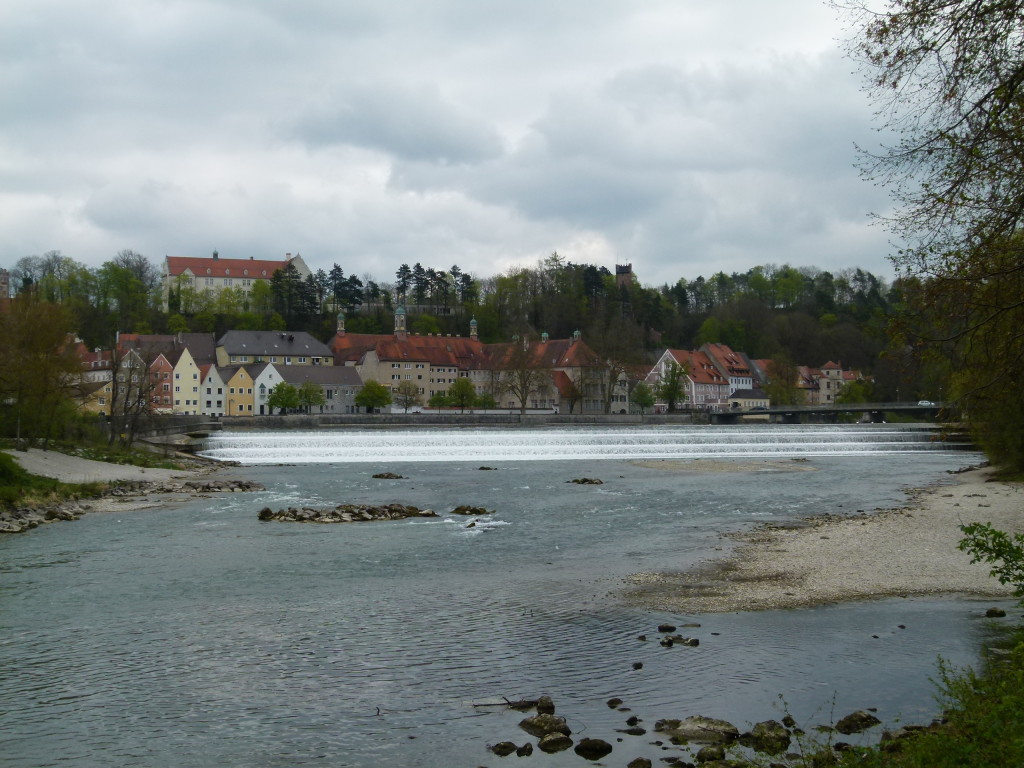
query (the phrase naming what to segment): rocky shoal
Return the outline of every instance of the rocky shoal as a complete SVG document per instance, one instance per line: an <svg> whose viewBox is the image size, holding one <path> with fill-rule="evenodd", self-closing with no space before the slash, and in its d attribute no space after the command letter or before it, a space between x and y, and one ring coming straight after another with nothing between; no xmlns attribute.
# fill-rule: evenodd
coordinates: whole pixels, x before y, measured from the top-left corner
<svg viewBox="0 0 1024 768"><path fill-rule="evenodd" d="M97 503L108 500L129 500L135 498L155 495L186 494L193 496L221 493L244 492L265 490L263 485L254 481L223 479L205 479L201 480L167 481L128 481L114 484L97 497L66 501L47 505L21 507L0 511L0 533L20 533L47 523L76 520L94 508Z"/></svg>
<svg viewBox="0 0 1024 768"><path fill-rule="evenodd" d="M604 702L611 709L624 714L623 724L610 733L592 733L580 739L568 723L574 718L558 715L552 697L545 695L537 698L473 704L477 707L498 707L527 714L517 724L519 729L534 739L521 742L506 740L488 744L486 749L499 757L510 756L529 757L537 750L549 754L571 750L586 761L601 760L615 751L620 755L618 764L633 768L653 768L653 761L645 756L630 759L630 737L643 737L664 752L659 763L677 768L762 768L766 765L791 765L810 756L814 765L829 765L837 762L837 754L861 748L842 740L843 736L870 732L883 724L870 709L856 710L829 725L816 725L809 729L818 732L817 737L807 735L791 715L755 723L743 731L729 721L700 715L660 719L649 725L636 715L622 698L614 697ZM926 726L906 725L880 731L877 742L883 751L898 752L906 742L922 733L947 728L945 719L936 719ZM672 647L664 640L675 637L676 626L664 624L658 627L662 646ZM697 644L675 642L676 646ZM647 641L645 633L636 639ZM633 669L643 667L638 661ZM684 625L697 628L699 624Z"/></svg>
<svg viewBox="0 0 1024 768"><path fill-rule="evenodd" d="M394 503L381 505L343 504L331 509L301 508L292 507L275 511L268 507L259 511L258 516L261 521L299 522L306 523L344 523L438 517L437 513L429 509L421 509L415 506Z"/></svg>

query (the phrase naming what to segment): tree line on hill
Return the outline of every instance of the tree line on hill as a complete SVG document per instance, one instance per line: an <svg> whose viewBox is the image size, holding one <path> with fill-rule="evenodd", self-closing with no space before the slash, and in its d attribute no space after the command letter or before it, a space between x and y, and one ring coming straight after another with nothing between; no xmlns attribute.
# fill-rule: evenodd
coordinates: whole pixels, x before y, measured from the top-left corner
<svg viewBox="0 0 1024 768"><path fill-rule="evenodd" d="M813 268L765 265L740 273L719 273L659 286L643 286L634 276L622 285L606 267L569 262L556 253L532 267L518 267L491 277L472 276L455 265L447 269L401 264L391 282L347 274L338 263L302 278L294 267L278 271L269 282L257 282L248 293L231 287L212 294L186 286L171 290L168 311L163 310L160 270L140 253L125 249L98 268L89 268L56 251L20 259L10 272L17 290L32 286L42 299L66 306L74 321L74 331L90 347L109 347L117 331L141 333L211 332L219 336L228 330L304 330L325 341L335 333L337 312L345 312L348 333L390 333L396 304L406 306L410 333L468 334L470 319L477 319L479 338L488 343L547 332L551 338L566 338L578 330L592 347L627 345L638 363L663 348L695 348L706 342L722 342L755 358L783 358L793 363L814 366L831 359L875 375L883 389L895 397L897 382L888 380L880 355L889 342L886 320L901 299L901 288L858 268L834 273Z"/></svg>

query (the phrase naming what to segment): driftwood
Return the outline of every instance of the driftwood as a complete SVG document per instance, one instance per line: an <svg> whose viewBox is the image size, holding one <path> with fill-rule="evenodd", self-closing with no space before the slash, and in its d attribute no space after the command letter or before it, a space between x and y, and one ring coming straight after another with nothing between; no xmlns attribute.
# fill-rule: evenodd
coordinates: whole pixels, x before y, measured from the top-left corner
<svg viewBox="0 0 1024 768"><path fill-rule="evenodd" d="M537 706L538 700L521 699L516 701L512 701L502 696L503 702L491 702L473 703L473 707L485 707L506 706L511 709L523 711L531 709Z"/></svg>

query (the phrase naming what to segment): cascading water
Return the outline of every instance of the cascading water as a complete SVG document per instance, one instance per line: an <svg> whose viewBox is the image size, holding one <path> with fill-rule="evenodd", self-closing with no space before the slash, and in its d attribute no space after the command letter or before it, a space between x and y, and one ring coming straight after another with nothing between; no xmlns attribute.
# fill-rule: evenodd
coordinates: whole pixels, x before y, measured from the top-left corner
<svg viewBox="0 0 1024 768"><path fill-rule="evenodd" d="M640 459L673 459L813 456L919 452L949 449L931 430L889 427L884 425L842 426L676 427L517 429L468 428L464 429L367 430L221 433L209 438L200 454L209 458L246 464L375 462L386 460L415 462Z"/></svg>

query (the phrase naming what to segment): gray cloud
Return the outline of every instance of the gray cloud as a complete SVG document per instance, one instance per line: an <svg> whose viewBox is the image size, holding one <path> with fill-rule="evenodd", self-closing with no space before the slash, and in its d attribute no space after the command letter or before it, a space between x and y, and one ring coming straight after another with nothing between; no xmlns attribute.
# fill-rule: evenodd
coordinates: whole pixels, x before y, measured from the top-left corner
<svg viewBox="0 0 1024 768"><path fill-rule="evenodd" d="M461 266L485 276L518 263L531 264L556 249L577 261L632 262L643 282L657 283L769 262L888 270L886 233L868 226L866 213L886 207L885 192L857 179L853 143L871 144L870 111L834 41L839 26L822 7L804 2L732 2L591 0L477 3L461 0L255 3L232 0L199 3L120 0L89 7L66 0L11 0L0 25L0 112L0 265L53 248L95 266L126 246L150 255L224 253L263 256L300 251L315 268L340 263L347 271L390 279L400 262Z"/></svg>

